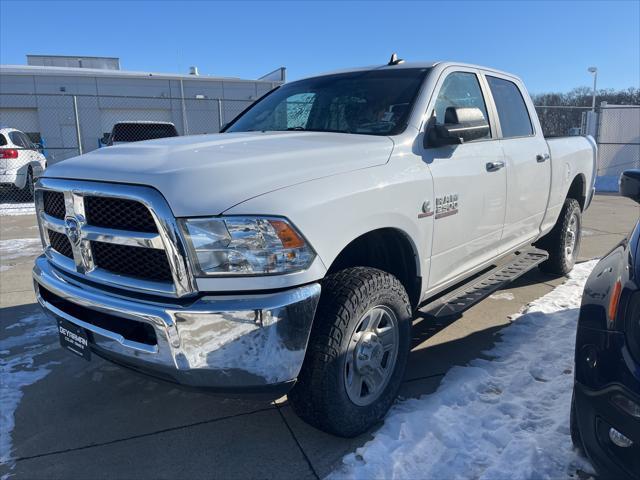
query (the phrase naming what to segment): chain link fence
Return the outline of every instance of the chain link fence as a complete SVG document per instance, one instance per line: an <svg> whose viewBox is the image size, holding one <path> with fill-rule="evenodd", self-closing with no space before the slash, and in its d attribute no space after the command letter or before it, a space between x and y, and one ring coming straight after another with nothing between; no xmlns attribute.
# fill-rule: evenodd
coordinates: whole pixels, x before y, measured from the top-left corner
<svg viewBox="0 0 640 480"><path fill-rule="evenodd" d="M599 148L597 189L604 191L618 191L618 181L621 173L625 170L635 168L640 168L640 105L627 106L602 104L599 109L597 123L597 139Z"/></svg>
<svg viewBox="0 0 640 480"><path fill-rule="evenodd" d="M198 95L194 98L174 97L108 96L49 94L0 94L0 215L33 213L32 192L33 181L46 167L62 160L115 144L171 136L216 133L251 104L253 100L210 98Z"/></svg>
<svg viewBox="0 0 640 480"><path fill-rule="evenodd" d="M535 106L541 124L544 136L548 138L553 137L572 135L581 135L585 133L587 113L592 109L588 107L560 106Z"/></svg>
<svg viewBox="0 0 640 480"><path fill-rule="evenodd" d="M216 133L254 101L214 98L198 95L194 97L163 97L74 95L56 94L0 94L0 215L20 214L33 212L32 183L45 167L65 159L118 143L179 135L191 135ZM616 183L621 171L627 168L640 168L640 106L615 106L601 105L594 114L589 107L553 106L535 106L546 137L592 134L598 140L599 148L598 175L609 179L599 181L601 189L607 189L605 183Z"/></svg>

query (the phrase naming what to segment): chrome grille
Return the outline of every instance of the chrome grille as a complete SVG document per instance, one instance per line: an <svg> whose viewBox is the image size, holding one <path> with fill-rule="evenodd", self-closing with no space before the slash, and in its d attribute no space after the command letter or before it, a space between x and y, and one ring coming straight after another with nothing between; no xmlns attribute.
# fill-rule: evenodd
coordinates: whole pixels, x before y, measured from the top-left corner
<svg viewBox="0 0 640 480"><path fill-rule="evenodd" d="M73 260L73 252L71 244L68 238L65 234L59 233L52 230L47 231L51 246L51 247L59 253Z"/></svg>
<svg viewBox="0 0 640 480"><path fill-rule="evenodd" d="M161 194L155 190L147 187L41 178L36 185L35 197L42 237L46 246L45 253L51 263L63 269L85 277L90 280L118 288L148 293L179 297L195 293L196 287L188 265L186 251L175 219Z"/></svg>
<svg viewBox="0 0 640 480"><path fill-rule="evenodd" d="M43 196L44 212L55 218L64 219L65 213L65 204L64 195L62 192L50 191L44 191Z"/></svg>
<svg viewBox="0 0 640 480"><path fill-rule="evenodd" d="M84 198L84 204L87 223L91 225L115 229L154 233L158 232L155 222L150 212L145 206L138 202L124 199L94 196L89 196Z"/></svg>
<svg viewBox="0 0 640 480"><path fill-rule="evenodd" d="M91 242L91 247L93 255L93 259L96 267L103 268L112 272L138 278L164 282L168 282L172 280L171 272L165 252L162 250L145 248L99 242Z"/></svg>

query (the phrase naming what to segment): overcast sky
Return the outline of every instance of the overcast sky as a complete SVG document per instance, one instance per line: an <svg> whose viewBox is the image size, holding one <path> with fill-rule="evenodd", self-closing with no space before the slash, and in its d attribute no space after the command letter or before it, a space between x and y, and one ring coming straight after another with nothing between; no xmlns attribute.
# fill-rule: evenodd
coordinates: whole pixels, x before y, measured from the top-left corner
<svg viewBox="0 0 640 480"><path fill-rule="evenodd" d="M640 1L506 2L208 2L149 1L145 2L110 1L42 2L0 0L0 64L25 64L27 53L120 57L122 69L158 72L186 72L190 65L198 66L201 74L256 78L280 66L287 66L289 80L337 68L385 63L393 51L408 60L456 60L486 65L519 74L532 92L565 91L577 86L592 85L588 67L595 64L599 69L598 86L604 88L640 87Z"/></svg>

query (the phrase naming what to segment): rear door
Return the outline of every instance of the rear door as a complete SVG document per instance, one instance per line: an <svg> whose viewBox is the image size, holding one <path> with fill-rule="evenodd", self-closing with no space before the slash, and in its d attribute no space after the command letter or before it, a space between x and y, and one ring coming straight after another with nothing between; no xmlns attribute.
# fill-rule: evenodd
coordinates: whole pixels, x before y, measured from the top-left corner
<svg viewBox="0 0 640 480"><path fill-rule="evenodd" d="M19 132L19 134L22 139L28 154L28 158L29 162L32 167L34 177L37 177L41 175L44 169L45 158L39 151L27 134L23 132Z"/></svg>
<svg viewBox="0 0 640 480"><path fill-rule="evenodd" d="M14 146L18 153L18 158L13 161L13 165L10 167L14 169L20 168L29 164L32 160L31 151L30 153L29 144L26 140L26 136L21 132L13 130L8 133L10 141ZM25 172L19 172L22 174L26 174L26 169Z"/></svg>
<svg viewBox="0 0 640 480"><path fill-rule="evenodd" d="M535 110L521 82L513 78L487 72L485 76L497 112L500 141L506 163L507 181L507 190L506 213L500 253L532 241L538 236L547 206L551 181L551 163L546 142L534 119Z"/></svg>
<svg viewBox="0 0 640 480"><path fill-rule="evenodd" d="M433 209L434 227L429 288L441 285L493 258L497 252L502 233L505 212L506 190L506 168L488 169L487 164L503 162L503 154L494 125L494 116L491 105L485 98L487 92L476 69L452 67L444 72L438 81L428 112L428 117L435 115L437 123L443 123L446 107L475 107L480 109L488 120L492 130L487 137L458 145L424 149L422 157L432 172L434 187Z"/></svg>

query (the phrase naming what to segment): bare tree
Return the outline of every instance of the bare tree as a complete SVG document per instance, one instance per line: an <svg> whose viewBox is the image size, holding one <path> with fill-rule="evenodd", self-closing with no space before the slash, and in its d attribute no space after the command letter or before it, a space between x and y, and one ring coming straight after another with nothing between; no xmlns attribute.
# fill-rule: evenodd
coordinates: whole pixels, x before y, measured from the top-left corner
<svg viewBox="0 0 640 480"><path fill-rule="evenodd" d="M588 87L577 87L566 93L544 93L532 95L545 136L556 136L567 135L571 128L580 127L583 113L589 110L592 100L592 90ZM605 89L598 90L596 95L598 103L605 101L610 104L621 105L640 105L640 88L631 87L623 90Z"/></svg>

